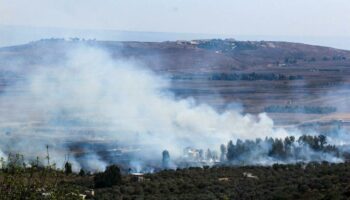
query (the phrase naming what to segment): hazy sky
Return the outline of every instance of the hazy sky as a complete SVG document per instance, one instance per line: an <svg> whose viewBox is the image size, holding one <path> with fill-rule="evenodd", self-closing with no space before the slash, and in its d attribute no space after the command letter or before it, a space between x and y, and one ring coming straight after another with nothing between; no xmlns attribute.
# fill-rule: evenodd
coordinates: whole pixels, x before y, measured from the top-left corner
<svg viewBox="0 0 350 200"><path fill-rule="evenodd" d="M0 0L0 25L26 25L31 26L100 29L110 29L140 31L173 32L209 33L248 35L260 35L317 36L350 36L350 0L345 0Z"/></svg>

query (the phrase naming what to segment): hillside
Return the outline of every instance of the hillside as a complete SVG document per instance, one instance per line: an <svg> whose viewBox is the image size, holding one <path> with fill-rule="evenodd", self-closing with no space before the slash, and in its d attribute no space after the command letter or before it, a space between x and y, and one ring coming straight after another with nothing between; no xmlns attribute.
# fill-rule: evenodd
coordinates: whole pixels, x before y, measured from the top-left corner
<svg viewBox="0 0 350 200"><path fill-rule="evenodd" d="M0 48L0 93L7 86L21 79L29 72L37 67L44 66L50 67L51 63L56 64L64 60L68 49L83 45L98 47L107 50L116 59L121 58L138 62L159 74L169 77L172 81L171 90L179 97L193 97L200 102L207 103L220 109L226 108L233 103L241 103L246 113L257 113L271 110L275 105L279 109L268 112L278 125L314 125L316 121L327 126L336 120L346 127L350 119L349 95L350 51L310 45L284 42L260 41L237 41L232 39L222 40L207 40L155 42L122 42L85 40L73 39L68 41L59 39L48 39L17 46ZM324 108L330 108L331 112L323 113ZM0 110L5 110L4 106Z"/></svg>

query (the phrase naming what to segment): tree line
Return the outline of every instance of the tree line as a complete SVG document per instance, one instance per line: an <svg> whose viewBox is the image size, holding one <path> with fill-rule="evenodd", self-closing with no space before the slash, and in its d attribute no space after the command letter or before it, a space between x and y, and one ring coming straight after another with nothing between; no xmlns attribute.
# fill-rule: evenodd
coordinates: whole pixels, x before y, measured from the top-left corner
<svg viewBox="0 0 350 200"><path fill-rule="evenodd" d="M248 140L242 141L244 140L237 139L235 143L231 140L227 145L221 145L221 161L225 160L230 163L241 164L264 164L280 162L291 163L296 162L321 161L325 160L328 161L332 159L337 159L341 160L341 155L339 149L334 145L327 144L327 137L323 135L312 136L310 135L303 135L298 138L291 136L286 137L283 139L267 137L264 139Z"/></svg>
<svg viewBox="0 0 350 200"><path fill-rule="evenodd" d="M273 113L296 113L315 114L328 114L336 112L338 110L334 107L326 106L325 107L319 106L307 106L289 105L271 105L264 108L264 112Z"/></svg>
<svg viewBox="0 0 350 200"><path fill-rule="evenodd" d="M246 81L250 81L265 80L270 81L289 80L302 80L304 76L298 75L289 75L270 73L257 73L253 72L251 73L215 73L211 75L210 80L218 80L235 81L239 81L243 80Z"/></svg>

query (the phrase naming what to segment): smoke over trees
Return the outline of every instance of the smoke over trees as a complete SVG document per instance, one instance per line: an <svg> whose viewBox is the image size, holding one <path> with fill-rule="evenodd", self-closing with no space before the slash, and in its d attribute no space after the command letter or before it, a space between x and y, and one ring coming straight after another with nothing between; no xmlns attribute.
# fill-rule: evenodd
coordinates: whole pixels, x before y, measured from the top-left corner
<svg viewBox="0 0 350 200"><path fill-rule="evenodd" d="M293 136L288 136L283 139L275 138L277 139L266 137L265 139L247 140L243 141L239 139L234 143L230 140L227 146L227 152L226 156L228 161L237 164L263 164L267 162L283 162L287 163L307 161L340 161L340 153L337 147L333 145L327 145L327 138L323 135L314 136L306 135L302 135L297 139ZM220 148L224 149L223 144Z"/></svg>
<svg viewBox="0 0 350 200"><path fill-rule="evenodd" d="M52 146L50 155L59 166L64 166L64 156L61 152L70 152L70 147L66 144L97 139L103 141L117 141L125 146L142 147L137 156L145 160L154 159L154 155L159 155L165 149L171 152L173 159L181 156L183 147L192 146L198 148L215 150L221 144L232 138L250 139L267 135L272 137L289 135L287 131L282 129L275 129L273 121L264 113L256 115L243 114L233 108L221 113L209 105L197 103L192 99L178 99L168 90L171 82L163 77L159 76L148 70L141 67L136 62L112 59L108 52L91 46L78 46L71 49L64 49L65 55L61 61L49 63L50 68L46 66L36 68L24 77L22 81L12 87L24 91L15 96L11 93L1 93L0 102L5 102L9 104L8 116L0 116L0 135L3 139L0 143L0 151L7 155L9 151L7 144L11 144L11 151L22 153L28 158L39 155L45 143ZM77 172L81 167L91 170L96 169L103 170L110 160L106 160L97 153L92 151L91 156L72 157L70 161ZM219 155L210 151L200 153L204 159L218 159ZM29 142L34 147L28 150L26 147ZM35 135L40 135L40 137L30 137Z"/></svg>
<svg viewBox="0 0 350 200"><path fill-rule="evenodd" d="M11 109L6 110L7 116L0 116L0 134L1 138L0 147L0 153L5 155L12 151L22 153L28 158L39 156L45 144L52 146L50 154L51 162L60 166L64 166L63 153L72 151L69 144L73 144L77 141L82 142L97 140L104 144L116 141L124 147L131 147L135 149L129 163L135 158L142 158L142 163L155 160L160 161L162 151L166 148L168 152L163 154L164 166L168 166L169 151L173 160L180 159L185 147L195 147L195 151L188 151L189 158L203 163L207 162L228 161L234 163L270 164L275 161L306 160L319 160L320 154L327 155L324 159L338 161L333 155L334 148L330 146L321 137L315 144L315 139L304 138L297 140L291 138L284 140L272 138L291 136L292 133L282 128L276 128L272 119L265 112L256 115L248 114L242 114L241 110L230 109L220 111L206 104L201 104L190 98L184 99L178 99L169 90L170 82L148 70L142 68L136 63L129 61L112 59L108 52L92 47L80 46L72 49L64 49L67 53L60 62L49 63L49 67L39 67L29 73L22 82L18 82L12 89L24 91L16 95L5 92L0 95L0 102L6 102ZM108 159L95 149L88 146L82 150L87 151L91 154L73 157L70 161L73 171L77 171L82 167L87 170L103 170L107 164L118 161ZM241 138L236 143L230 142L228 146L218 147L233 138ZM255 138L262 138L266 136L272 137L264 139L251 140ZM124 148L120 148L120 152L126 152ZM32 145L31 149L26 148L28 144ZM254 75L258 80L260 75Z"/></svg>

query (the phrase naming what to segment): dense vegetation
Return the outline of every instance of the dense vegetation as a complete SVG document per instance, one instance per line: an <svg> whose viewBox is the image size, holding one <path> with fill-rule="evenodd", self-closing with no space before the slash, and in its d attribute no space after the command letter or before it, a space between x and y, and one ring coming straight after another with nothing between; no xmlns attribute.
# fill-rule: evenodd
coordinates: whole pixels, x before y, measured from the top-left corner
<svg viewBox="0 0 350 200"><path fill-rule="evenodd" d="M242 165L247 164L266 164L279 162L288 163L293 163L303 161L307 162L312 161L336 160L342 158L341 154L336 146L327 144L327 138L323 135L314 136L306 135L302 135L297 139L293 136L287 137L284 139L276 139L270 138L243 141L238 139L234 144L231 140L227 146L221 145L221 154L226 156L228 162L230 163ZM221 156L222 159L225 156Z"/></svg>
<svg viewBox="0 0 350 200"><path fill-rule="evenodd" d="M335 164L324 162L299 163L286 165L276 164L269 166L221 166L167 170L152 174L138 175L126 175L120 176L120 171L118 167L114 166L107 168L105 172L97 175L83 174L67 174L53 166L44 168L36 166L26 167L19 165L23 159L18 155L13 158L17 166L6 165L0 172L0 193L1 199L82 199L84 195L87 199L204 199L320 199L347 199L350 194L350 163L343 163ZM108 183L113 179L117 181L109 185L97 186L96 181L99 176ZM93 191L87 196L85 191Z"/></svg>
<svg viewBox="0 0 350 200"><path fill-rule="evenodd" d="M250 81L265 80L269 81L282 80L300 80L304 78L300 75L287 75L271 73L258 73L252 72L254 73L243 73L239 74L233 73L218 73L214 74L209 78L212 80L217 80L236 81L242 81L240 80L246 81Z"/></svg>
<svg viewBox="0 0 350 200"><path fill-rule="evenodd" d="M118 166L114 165L111 165L106 168L105 172L95 174L94 179L94 184L96 188L110 187L114 185L117 185L121 183L121 172Z"/></svg>
<svg viewBox="0 0 350 200"><path fill-rule="evenodd" d="M108 166L104 172L92 174L81 169L79 173L72 172L73 165L67 160L62 169L57 168L55 164L51 164L48 146L45 161L38 158L27 164L23 156L10 154L6 160L2 159L0 165L0 199L126 199L346 199L350 194L350 163L332 163L324 161L327 155L342 157L337 147L327 144L327 138L322 135L315 136L303 135L296 139L292 136L281 139L270 138L251 140L237 140L234 144L231 140L227 145L221 145L221 162L212 166L194 167L172 170L166 170L151 174L122 174L126 169L121 169L116 165ZM319 162L299 162L292 164L255 165L251 166L247 160L252 159L269 158L274 162L287 163L292 158L294 162L302 160L309 161L306 154L310 154L313 159ZM165 150L163 154L162 164L164 168L168 168L170 160L169 152ZM215 157L208 149L207 157Z"/></svg>
<svg viewBox="0 0 350 200"><path fill-rule="evenodd" d="M270 167L257 166L253 167L246 166L242 167L216 167L192 168L175 170L168 170L153 174L146 174L142 180L136 181L130 176L125 176L122 185L96 190L96 199L202 199L200 200L211 199L346 199L350 194L350 163L334 164L324 162L322 163L316 163L289 165L280 165L276 164Z"/></svg>
<svg viewBox="0 0 350 200"><path fill-rule="evenodd" d="M251 73L216 73L188 74L182 74L174 75L170 78L173 80L194 80L198 79L207 80L214 80L233 81L255 81L262 80L271 81L292 80L299 80L304 79L304 77L300 75L288 75L272 73L257 73L253 72Z"/></svg>

